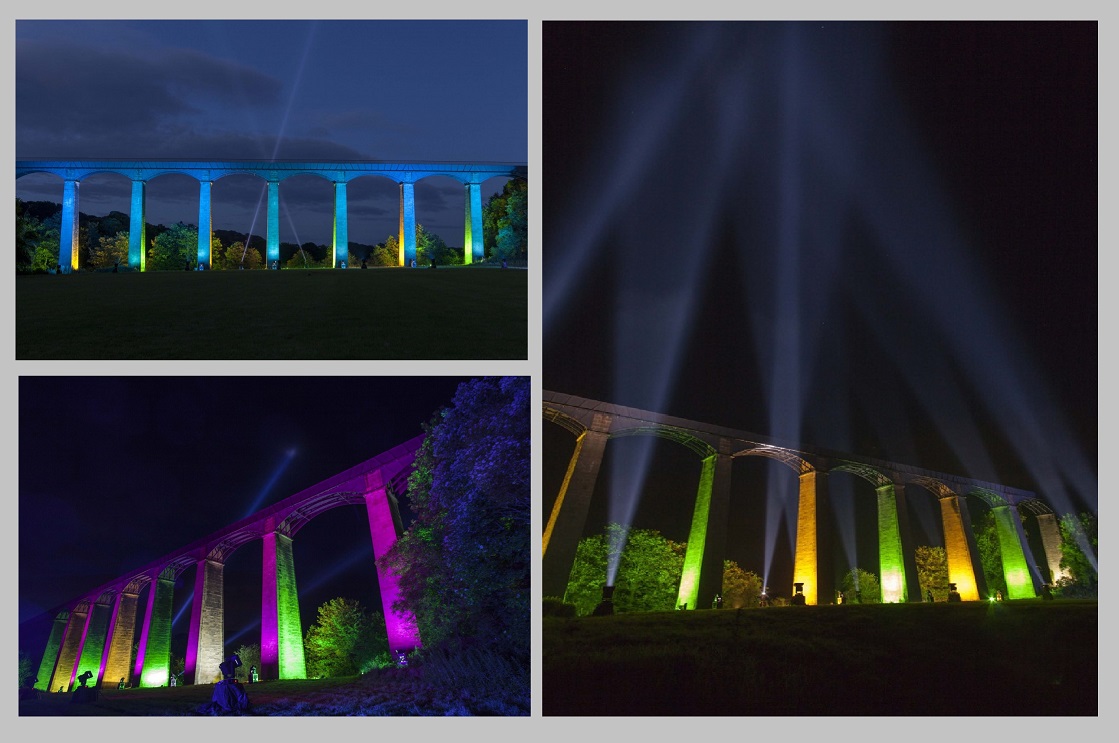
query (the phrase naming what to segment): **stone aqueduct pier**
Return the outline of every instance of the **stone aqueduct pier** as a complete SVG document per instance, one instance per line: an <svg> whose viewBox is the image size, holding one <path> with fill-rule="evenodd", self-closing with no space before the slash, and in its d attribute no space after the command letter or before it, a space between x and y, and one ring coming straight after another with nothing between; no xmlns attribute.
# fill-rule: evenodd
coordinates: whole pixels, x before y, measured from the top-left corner
<svg viewBox="0 0 1119 743"><path fill-rule="evenodd" d="M17 160L16 178L33 173L51 173L63 179L62 217L60 232L60 263L65 273L77 269L79 255L78 202L79 186L82 179L97 173L117 173L131 179L129 266L141 271L146 270L145 183L156 177L170 173L185 174L199 181L198 262L211 266L211 188L216 180L232 174L251 174L267 182L266 259L269 266L279 259L279 183L295 175L310 174L325 178L334 184L333 266L348 260L347 183L364 176L386 177L399 185L399 266L409 265L416 256L415 182L434 176L446 176L463 183L465 192L464 262L469 264L484 257L481 183L493 177L526 177L528 168L524 164L396 163L369 161L304 162L290 161L261 161Z"/></svg>
<svg viewBox="0 0 1119 743"><path fill-rule="evenodd" d="M816 604L820 596L833 596L834 582L826 524L820 518L827 513L827 484L830 473L847 473L868 481L876 490L880 580L883 602L921 601L905 498L907 485L929 491L939 502L950 580L956 584L962 600L977 600L987 592L965 498L976 498L986 503L994 514L1008 593L1011 599L1036 597L1043 583L1049 582L1031 555L1019 512L1035 516L1043 542L1045 564L1053 577L1061 576L1058 521L1052 509L1030 492L880 460L790 446L754 434L544 390L543 417L572 433L576 446L543 534L543 596L564 596L607 441L626 436L654 436L669 439L691 450L702 463L677 603L692 608L709 605L721 587L733 458L752 456L769 457L789 467L800 480L794 555L794 583L802 583L807 604Z"/></svg>
<svg viewBox="0 0 1119 743"><path fill-rule="evenodd" d="M196 566L184 676L186 683L214 683L222 678L218 666L227 656L224 645L223 568L230 555L251 542L261 542L263 558L261 606L261 680L306 678L303 639L292 545L298 531L317 516L333 508L353 504L365 504L372 540L371 561L383 555L401 535L402 529L395 493L403 492L423 436L419 436L97 588L68 603L56 615L37 676L36 690L71 689L79 675L90 670L97 685L116 685L122 677L128 686L157 687L169 684L173 596L176 578L189 567ZM392 608L398 597L398 577L377 567L377 572L390 650L411 650L421 645L413 619ZM148 592L144 615L137 629L138 598L146 587ZM130 667L132 646L139 643L134 667Z"/></svg>

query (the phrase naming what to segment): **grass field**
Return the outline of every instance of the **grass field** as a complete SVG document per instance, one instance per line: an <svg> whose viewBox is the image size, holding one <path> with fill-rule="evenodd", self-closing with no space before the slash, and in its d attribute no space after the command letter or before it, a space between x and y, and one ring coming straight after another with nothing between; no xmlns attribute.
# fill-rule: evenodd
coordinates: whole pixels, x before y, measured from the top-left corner
<svg viewBox="0 0 1119 743"><path fill-rule="evenodd" d="M528 271L472 267L436 269L308 270L121 273L80 273L65 275L22 275L16 277L16 356L17 360L154 359L417 360L526 359L528 350Z"/></svg>
<svg viewBox="0 0 1119 743"><path fill-rule="evenodd" d="M834 716L857 715L906 716L1077 716L1098 714L1098 607L1095 601L1027 600L997 603L979 602L923 604L794 606L761 609L685 611L578 618L543 618L542 707L543 715L677 715Z"/></svg>

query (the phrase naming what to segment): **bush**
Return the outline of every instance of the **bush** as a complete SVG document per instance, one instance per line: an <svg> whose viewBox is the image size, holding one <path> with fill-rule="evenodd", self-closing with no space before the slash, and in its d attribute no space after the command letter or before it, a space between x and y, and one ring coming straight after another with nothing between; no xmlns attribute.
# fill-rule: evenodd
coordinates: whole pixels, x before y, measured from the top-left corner
<svg viewBox="0 0 1119 743"><path fill-rule="evenodd" d="M577 612L576 604L564 602L561 598L555 597L544 597L542 601L542 616L569 617L575 617Z"/></svg>
<svg viewBox="0 0 1119 743"><path fill-rule="evenodd" d="M1098 598L1098 587L1095 583L1079 582L1071 577L1066 576L1059 579L1054 586L1052 592L1055 597L1069 599L1075 598L1084 599L1091 598L1093 599Z"/></svg>

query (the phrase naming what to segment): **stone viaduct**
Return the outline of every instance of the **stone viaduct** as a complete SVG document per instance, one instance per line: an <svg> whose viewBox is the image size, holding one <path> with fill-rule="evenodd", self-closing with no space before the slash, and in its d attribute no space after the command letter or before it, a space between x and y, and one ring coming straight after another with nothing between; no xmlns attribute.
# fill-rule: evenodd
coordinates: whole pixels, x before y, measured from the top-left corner
<svg viewBox="0 0 1119 743"><path fill-rule="evenodd" d="M306 678L301 622L292 545L298 531L317 516L335 507L364 503L372 539L371 561L381 557L403 533L395 493L403 493L414 459L423 439L422 435L408 441L76 598L57 610L34 687L43 690L71 689L79 675L90 670L96 683L117 684L122 677L128 686L157 687L169 684L173 596L176 578L192 565L196 567L184 676L186 683L213 683L221 679L219 665L227 656L224 645L223 568L230 555L251 542L261 542L263 559L261 598L261 680ZM399 595L396 575L376 568L391 651L419 648L420 640L413 619L392 608ZM137 628L138 600L146 587L148 593L144 615ZM139 643L134 667L130 665L132 646Z"/></svg>
<svg viewBox="0 0 1119 743"><path fill-rule="evenodd" d="M132 180L128 266L141 271L146 270L145 216L145 183L156 177L170 173L185 174L199 181L198 262L211 266L211 188L216 180L232 174L252 174L267 182L266 261L270 268L279 258L279 183L295 175L310 174L325 178L334 184L333 266L338 267L348 259L347 183L362 176L381 176L399 184L399 266L410 265L416 256L415 183L427 177L446 176L463 183L465 192L464 262L468 264L483 257L483 232L481 185L485 180L496 177L526 177L527 166L519 164L419 163L397 163L370 161L309 162L274 161L16 160L16 178L33 173L51 173L63 179L62 216L60 234L60 263L65 273L77 269L79 252L78 199L80 181L96 173L118 173Z"/></svg>
<svg viewBox="0 0 1119 743"><path fill-rule="evenodd" d="M950 581L956 584L962 600L978 600L987 592L965 498L983 500L994 514L1009 599L1036 597L1043 583L1061 576L1057 517L1051 508L1031 492L880 460L789 445L750 433L544 390L543 418L569 431L575 438L574 451L543 533L543 596L564 596L607 441L626 436L653 436L668 439L690 449L702 464L676 606L710 606L721 585L731 486L732 459L750 456L767 457L788 466L800 480L794 552L794 583L802 583L807 604L814 604L834 591L827 527L819 519L827 512L828 478L831 473L846 472L869 482L876 490L880 580L883 602L892 603L921 600L905 501L907 485L928 490L939 502ZM1048 575L1042 574L1030 551L1019 513L1035 516L1041 534Z"/></svg>

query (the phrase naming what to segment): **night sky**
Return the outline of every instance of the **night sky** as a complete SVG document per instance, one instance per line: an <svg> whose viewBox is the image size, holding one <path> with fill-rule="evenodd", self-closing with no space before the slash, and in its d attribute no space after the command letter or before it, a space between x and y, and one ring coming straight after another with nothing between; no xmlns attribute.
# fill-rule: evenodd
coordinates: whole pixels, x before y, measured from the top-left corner
<svg viewBox="0 0 1119 743"><path fill-rule="evenodd" d="M41 655L50 623L25 622L40 614L423 433L421 426L440 409L449 406L462 377L165 376L78 377L26 376L19 379L19 588L20 648ZM362 506L344 506L324 513L300 531L293 542L304 630L315 620L317 607L336 596L358 599L366 607L380 612L368 522ZM225 566L226 650L259 641L261 544L253 541L236 551ZM194 569L180 575L175 594L174 653L184 655Z"/></svg>
<svg viewBox="0 0 1119 743"><path fill-rule="evenodd" d="M18 21L15 25L16 158L23 159L348 160L527 163L527 23L517 20L455 21L289 20ZM282 242L331 244L334 187L322 177L301 176L280 183ZM399 187L386 179L371 177L352 182L348 187L349 240L373 246L399 230ZM263 181L247 175L218 179L212 189L213 228L264 236ZM462 183L440 176L416 184L417 222L456 248L463 243L464 199ZM184 175L168 175L151 180L146 191L146 221L151 224L198 223L198 182ZM78 209L87 214L129 213L130 181L103 173L81 181ZM15 194L22 199L61 202L62 184L57 177L44 174L21 177ZM483 201L501 191L505 178L484 182Z"/></svg>
<svg viewBox="0 0 1119 743"><path fill-rule="evenodd" d="M543 387L828 449L874 457L1035 491L1060 511L1097 509L1097 31L1095 23L647 23L543 24L544 295ZM602 529L610 490L641 492L633 524L685 542L700 465L681 446L632 437L608 445L587 532ZM766 491L795 503L795 477L775 462L748 458L735 463L730 558L759 573L789 546L792 522L768 529L762 549ZM872 502L853 476L829 478L844 548L860 567L876 571ZM544 514L548 514L574 443L559 426L544 426ZM943 544L933 499L916 486L908 489L919 543ZM651 446L653 464L644 482L638 474Z"/></svg>

